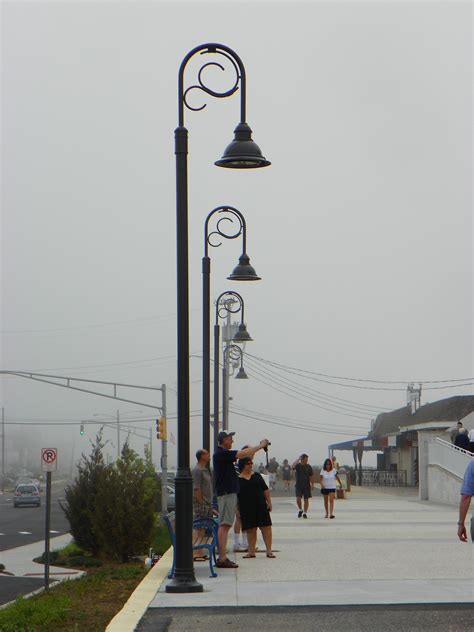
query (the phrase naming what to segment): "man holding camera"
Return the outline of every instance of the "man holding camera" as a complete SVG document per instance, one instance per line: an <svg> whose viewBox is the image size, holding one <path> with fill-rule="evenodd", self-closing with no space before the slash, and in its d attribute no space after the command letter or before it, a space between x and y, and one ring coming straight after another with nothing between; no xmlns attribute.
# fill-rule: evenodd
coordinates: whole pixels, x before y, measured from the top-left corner
<svg viewBox="0 0 474 632"><path fill-rule="evenodd" d="M218 543L219 557L216 566L220 568L235 568L239 566L229 559L226 554L228 533L234 521L237 505L237 493L239 489L238 476L234 464L236 460L252 456L261 449L267 449L271 442L263 438L257 446L252 446L239 450L232 450L234 432L221 431L218 436L218 446L213 456L213 461L215 484L219 513Z"/></svg>

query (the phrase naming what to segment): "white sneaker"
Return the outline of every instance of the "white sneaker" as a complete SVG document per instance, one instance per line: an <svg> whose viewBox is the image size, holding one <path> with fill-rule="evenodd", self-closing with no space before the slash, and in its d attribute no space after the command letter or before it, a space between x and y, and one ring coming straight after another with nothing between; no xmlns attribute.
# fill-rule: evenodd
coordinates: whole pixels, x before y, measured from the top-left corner
<svg viewBox="0 0 474 632"><path fill-rule="evenodd" d="M233 549L234 552L246 552L248 551L248 547L243 546L245 545L238 544L234 544Z"/></svg>

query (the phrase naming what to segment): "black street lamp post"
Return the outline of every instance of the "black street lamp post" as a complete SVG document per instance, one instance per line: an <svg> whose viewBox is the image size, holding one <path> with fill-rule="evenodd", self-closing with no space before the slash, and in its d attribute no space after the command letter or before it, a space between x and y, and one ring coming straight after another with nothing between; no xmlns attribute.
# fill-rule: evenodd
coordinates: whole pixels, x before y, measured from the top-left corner
<svg viewBox="0 0 474 632"><path fill-rule="evenodd" d="M211 211L205 220L204 235L204 255L202 261L203 287L202 359L202 373L203 377L202 386L202 445L206 450L210 451L210 305L210 283L211 261L209 254L209 247L219 247L222 243L222 239L235 239L242 235L242 253L239 259L239 263L228 278L233 280L244 281L251 281L260 280L250 262L246 249L246 223L243 214L235 208L228 206L220 206ZM218 217L214 230L209 231L211 218Z"/></svg>
<svg viewBox="0 0 474 632"><path fill-rule="evenodd" d="M217 449L219 428L219 368L220 364L219 359L220 332L219 319L227 318L228 314L232 314L241 313L241 320L238 331L233 338L233 342L242 343L253 340L247 331L244 318L245 305L242 296L236 292L232 291L227 291L220 294L216 302L214 333L214 435L213 439L214 449ZM224 362L223 369L223 375L224 377L223 386L225 390L226 366ZM223 401L223 412L225 405L225 398Z"/></svg>
<svg viewBox="0 0 474 632"><path fill-rule="evenodd" d="M176 510L176 561L174 577L166 586L166 592L201 592L203 587L195 578L192 551L192 481L189 459L190 447L189 406L189 290L188 267L188 192L187 171L188 133L184 125L184 108L197 111L201 110L206 106L192 107L187 100L188 93L194 89L216 98L230 97L240 88L241 99L240 122L236 127L234 139L227 147L222 158L214 164L229 168L259 168L270 164L262 155L260 150L251 137L252 132L246 121L246 79L244 66L237 54L225 45L209 43L194 48L187 54L180 65L178 77L178 126L175 133L176 177L177 302L177 406L178 464L175 482ZM217 61L206 61L201 67L197 75L197 82L184 90L184 75L188 63L195 55L219 55L219 61L230 64L236 75L233 85L226 91L218 92L209 88L204 82L203 74L206 68L213 66L225 71L226 67Z"/></svg>

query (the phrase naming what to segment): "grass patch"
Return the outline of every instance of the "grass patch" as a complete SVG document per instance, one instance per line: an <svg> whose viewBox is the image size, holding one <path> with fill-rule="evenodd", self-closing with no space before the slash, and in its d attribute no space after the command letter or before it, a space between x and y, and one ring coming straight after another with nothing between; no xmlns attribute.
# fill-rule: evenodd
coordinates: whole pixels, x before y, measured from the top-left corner
<svg viewBox="0 0 474 632"><path fill-rule="evenodd" d="M103 568L91 570L85 577L65 581L45 592L27 599L19 598L15 603L0 611L0 632L98 632L105 629L107 625L128 599L130 595L146 574L142 564L136 563L125 564L114 563L104 564Z"/></svg>
<svg viewBox="0 0 474 632"><path fill-rule="evenodd" d="M97 559L84 553L74 542L61 549L50 552L50 560L53 565L86 570L87 575L77 579L67 580L53 587L47 592L43 592L28 599L20 598L14 603L0 611L0 632L98 632L105 629L110 620L119 612L134 590L146 574L143 563L138 561L127 563L113 562ZM163 554L171 544L167 529L157 516L155 528L151 545L156 553ZM44 563L42 556L34 561Z"/></svg>
<svg viewBox="0 0 474 632"><path fill-rule="evenodd" d="M56 624L63 625L67 618L71 606L70 600L67 596L50 593L44 594L40 600L18 598L15 603L5 609L0 610L0 629L3 632L34 632L37 630L52 630Z"/></svg>

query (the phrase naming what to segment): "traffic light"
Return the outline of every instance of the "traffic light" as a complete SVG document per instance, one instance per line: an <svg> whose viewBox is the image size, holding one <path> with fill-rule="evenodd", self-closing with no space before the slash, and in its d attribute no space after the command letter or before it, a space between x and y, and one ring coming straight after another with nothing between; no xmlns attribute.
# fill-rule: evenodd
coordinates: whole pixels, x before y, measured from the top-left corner
<svg viewBox="0 0 474 632"><path fill-rule="evenodd" d="M160 417L160 418L156 420L156 435L157 439L166 440L166 418L164 417Z"/></svg>
<svg viewBox="0 0 474 632"><path fill-rule="evenodd" d="M80 434L81 436L84 435L84 424L81 424L80 427Z"/></svg>

